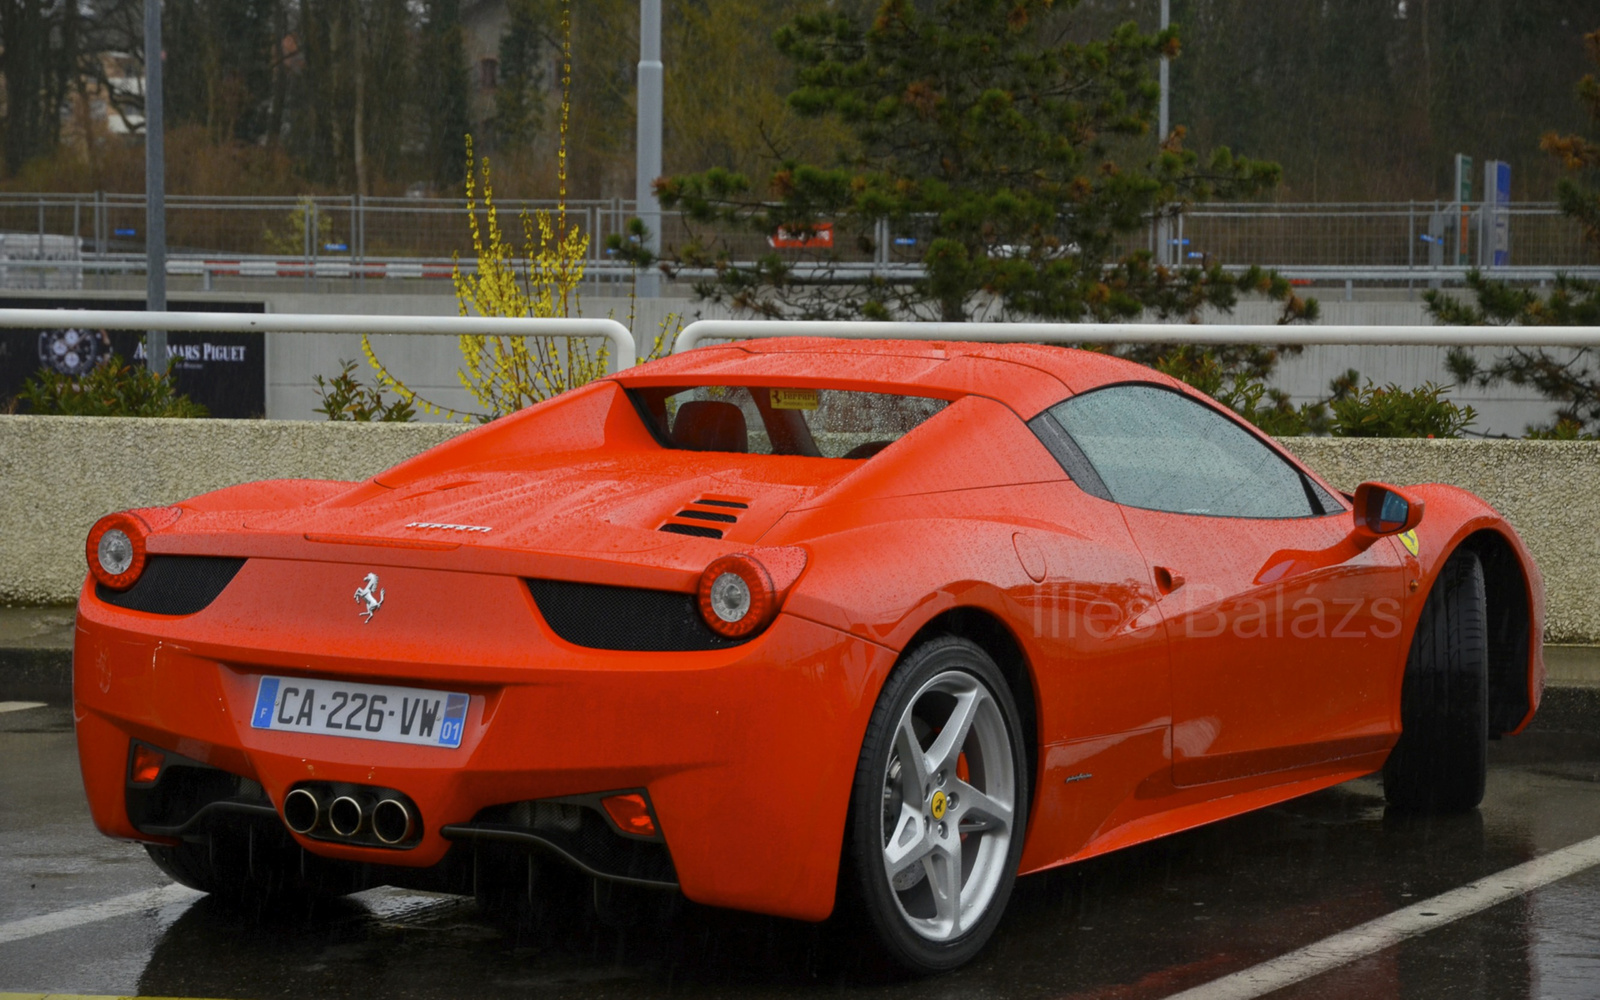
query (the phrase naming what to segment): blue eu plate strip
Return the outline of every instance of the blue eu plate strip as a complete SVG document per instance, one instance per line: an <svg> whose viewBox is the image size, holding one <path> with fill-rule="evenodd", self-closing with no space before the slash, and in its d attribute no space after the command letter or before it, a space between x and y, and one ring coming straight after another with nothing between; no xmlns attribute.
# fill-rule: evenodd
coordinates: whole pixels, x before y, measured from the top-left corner
<svg viewBox="0 0 1600 1000"><path fill-rule="evenodd" d="M446 708L440 731L439 744L453 748L459 747L463 732L468 698L463 695L450 695L447 699Z"/></svg>
<svg viewBox="0 0 1600 1000"><path fill-rule="evenodd" d="M258 697L252 717L252 728L270 729L280 683L278 678L263 678L258 691Z"/></svg>

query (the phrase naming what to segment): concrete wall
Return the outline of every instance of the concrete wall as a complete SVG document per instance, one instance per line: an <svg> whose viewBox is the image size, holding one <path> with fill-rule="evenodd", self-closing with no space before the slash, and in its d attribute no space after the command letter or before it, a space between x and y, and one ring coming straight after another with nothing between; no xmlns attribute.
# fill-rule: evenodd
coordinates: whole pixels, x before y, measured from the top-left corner
<svg viewBox="0 0 1600 1000"><path fill-rule="evenodd" d="M73 603L86 570L83 544L89 529L101 515L120 509L168 504L193 495L249 481L273 478L363 479L464 430L460 424L367 424L272 421L0 416L0 605Z"/></svg>
<svg viewBox="0 0 1600 1000"><path fill-rule="evenodd" d="M73 602L85 571L83 541L96 518L117 509L170 503L208 490L264 478L362 479L461 431L460 426L209 420L205 421L0 416L0 604L44 604ZM1289 447L1336 485L1348 489L1369 478L1397 483L1450 482L1477 492L1504 513L1524 537L1543 571L1549 595L1548 640L1571 643L1600 643L1600 589L1592 581L1600 555L1600 442L1306 439L1288 440Z"/></svg>
<svg viewBox="0 0 1600 1000"><path fill-rule="evenodd" d="M1339 488L1350 490L1366 479L1405 485L1426 482L1441 482L1461 486L1488 501L1512 523L1529 547L1544 576L1547 593L1547 641L1562 643L1600 643L1600 590L1594 580L1600 556L1600 443L1521 440L1497 441L1459 440L1292 438L1284 442L1300 458Z"/></svg>

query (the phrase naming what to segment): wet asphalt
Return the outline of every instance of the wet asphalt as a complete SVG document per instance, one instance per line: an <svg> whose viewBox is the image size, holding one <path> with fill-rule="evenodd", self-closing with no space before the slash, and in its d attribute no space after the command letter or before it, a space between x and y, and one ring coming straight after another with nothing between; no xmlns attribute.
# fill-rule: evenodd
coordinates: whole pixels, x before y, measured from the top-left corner
<svg viewBox="0 0 1600 1000"><path fill-rule="evenodd" d="M158 907L5 942L5 925L167 884L139 847L103 838L90 823L78 774L69 710L57 705L0 715L0 991L193 997L776 997L780 996L1158 998L1217 978L1600 833L1600 692L1590 692L1583 710L1554 709L1526 734L1493 744L1487 798L1476 813L1426 821L1388 813L1376 778L1359 780L1264 811L1020 881L1009 912L990 947L966 969L928 980L907 980L881 964L847 925L811 925L677 904L646 911L633 926L618 931L581 914L541 928L480 914L470 899L382 889L291 912L239 910L193 895ZM1274 997L1600 998L1600 868L1593 868L1278 992Z"/></svg>

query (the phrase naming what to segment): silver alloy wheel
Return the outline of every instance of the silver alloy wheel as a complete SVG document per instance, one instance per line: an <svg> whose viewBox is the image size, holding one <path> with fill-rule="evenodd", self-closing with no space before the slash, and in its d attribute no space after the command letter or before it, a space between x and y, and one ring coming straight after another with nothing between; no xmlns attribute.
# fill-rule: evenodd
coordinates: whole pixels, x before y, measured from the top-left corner
<svg viewBox="0 0 1600 1000"><path fill-rule="evenodd" d="M903 919L919 936L937 942L954 941L980 920L994 898L1008 860L1016 798L1016 767L1002 710L984 683L967 671L948 670L933 677L918 690L897 723L885 772L882 835L884 872Z"/></svg>

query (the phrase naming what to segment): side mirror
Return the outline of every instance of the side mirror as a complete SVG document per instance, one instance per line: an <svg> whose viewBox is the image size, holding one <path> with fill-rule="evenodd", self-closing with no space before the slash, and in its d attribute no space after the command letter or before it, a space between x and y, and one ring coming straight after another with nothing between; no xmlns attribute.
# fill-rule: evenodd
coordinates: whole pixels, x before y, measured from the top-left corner
<svg viewBox="0 0 1600 1000"><path fill-rule="evenodd" d="M1417 526L1423 517L1424 505L1422 501L1413 499L1394 486L1376 482L1368 482L1360 485L1354 493L1354 517L1356 533L1373 537L1400 534Z"/></svg>

